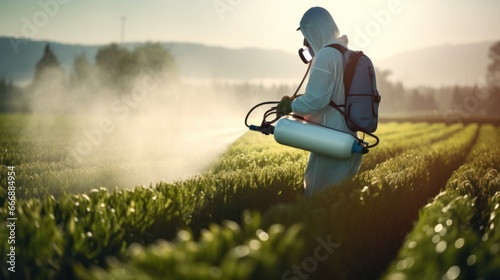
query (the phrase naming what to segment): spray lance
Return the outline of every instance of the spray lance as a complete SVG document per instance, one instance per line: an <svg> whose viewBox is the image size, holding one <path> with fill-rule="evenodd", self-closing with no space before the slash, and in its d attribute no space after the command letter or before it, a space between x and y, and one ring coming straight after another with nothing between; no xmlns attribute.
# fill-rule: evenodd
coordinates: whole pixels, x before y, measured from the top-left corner
<svg viewBox="0 0 500 280"><path fill-rule="evenodd" d="M338 159L346 159L357 153L366 154L370 148L379 143L377 138L377 143L370 145L363 140L349 133L306 120L302 117L295 114L291 114L284 116L277 112L277 105L280 101L266 101L258 104L251 108L247 114L245 120L245 125L251 130L260 132L266 135L273 135L276 142L281 144ZM297 98L297 94L305 79L311 67L311 61L314 55L311 49L306 46L299 49L299 55L303 62L309 64L305 74L297 89L290 99ZM252 112L257 108L266 105L273 106L264 113L262 121L260 125L248 125L248 119Z"/></svg>

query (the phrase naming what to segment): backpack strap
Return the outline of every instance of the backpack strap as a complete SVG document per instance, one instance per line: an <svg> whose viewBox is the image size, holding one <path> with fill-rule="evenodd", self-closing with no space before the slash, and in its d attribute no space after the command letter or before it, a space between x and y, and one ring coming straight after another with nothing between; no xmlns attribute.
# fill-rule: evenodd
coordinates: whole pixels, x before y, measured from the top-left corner
<svg viewBox="0 0 500 280"><path fill-rule="evenodd" d="M331 47L336 49L344 55L347 50L346 48L341 45L337 44L332 44L327 46L327 47ZM340 107L345 107L345 103L347 102L344 102L344 105L338 105L331 100L330 101L329 105L344 114L343 110L340 109ZM344 87L345 89L346 81L346 77L344 74Z"/></svg>
<svg viewBox="0 0 500 280"><path fill-rule="evenodd" d="M343 54L345 54L345 53L347 50L348 49L343 46L339 44L330 44L332 45L328 45L327 47L331 47L336 49Z"/></svg>
<svg viewBox="0 0 500 280"><path fill-rule="evenodd" d="M353 51L349 57L347 63L345 70L344 77L344 84L346 97L349 92L351 87L354 76L355 71L359 60L363 54L363 52L361 51ZM329 45L326 47L331 47L336 49L344 55L347 50L346 48L338 44L331 44L333 45Z"/></svg>
<svg viewBox="0 0 500 280"><path fill-rule="evenodd" d="M345 100L344 105L338 105L330 99L329 105L331 106L340 112L344 117L347 120L359 127L356 123L354 123L344 110L341 110L340 107L345 107L347 102L348 95L354 78L354 74L359 60L363 54L361 51L352 51L348 59L344 73L343 80L345 92ZM331 44L326 47L331 47L336 49L344 55L347 50L348 49L338 44Z"/></svg>

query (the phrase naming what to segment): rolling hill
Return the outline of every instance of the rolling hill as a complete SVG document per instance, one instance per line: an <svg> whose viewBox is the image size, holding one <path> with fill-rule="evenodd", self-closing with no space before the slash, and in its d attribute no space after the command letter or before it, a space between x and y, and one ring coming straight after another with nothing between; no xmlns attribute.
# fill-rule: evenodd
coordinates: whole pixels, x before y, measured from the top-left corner
<svg viewBox="0 0 500 280"><path fill-rule="evenodd" d="M438 87L444 85L470 85L480 82L484 79L489 61L488 56L489 47L495 42L481 42L476 43L457 45L443 45L409 51L394 55L385 59L379 60L374 62L379 68L392 70L392 75L394 80L402 81L405 86L415 86L422 85Z"/></svg>
<svg viewBox="0 0 500 280"><path fill-rule="evenodd" d="M268 50L253 48L234 49L191 43L166 42L161 44L174 55L179 73L183 78L200 79L292 79L301 77L305 68L304 64L293 54L279 50ZM45 46L48 42L64 69L70 72L75 57L84 54L92 62L98 50L103 45L76 45L42 41L18 41L12 38L0 37L0 77L17 82L30 81L33 76L35 63L41 58ZM126 43L126 48L132 48L140 43Z"/></svg>
<svg viewBox="0 0 500 280"><path fill-rule="evenodd" d="M261 79L284 80L300 79L305 68L296 55L285 51L253 48L234 49L193 43L163 42L162 44L175 56L180 76L187 79L206 79L257 80ZM387 58L373 61L376 67L385 70L389 69L393 72L392 79L396 81L402 81L405 86L425 85L438 87L444 85L465 84L474 84L481 80L485 75L488 62L487 53L493 42L481 42L468 44L436 46L399 53ZM67 71L71 70L73 61L76 56L84 54L92 61L101 45L78 45L53 42L17 39L9 37L0 37L0 77L17 82L29 82L32 78L35 64L42 54L45 43L50 43L53 50L62 65ZM126 47L131 48L140 43L127 43Z"/></svg>

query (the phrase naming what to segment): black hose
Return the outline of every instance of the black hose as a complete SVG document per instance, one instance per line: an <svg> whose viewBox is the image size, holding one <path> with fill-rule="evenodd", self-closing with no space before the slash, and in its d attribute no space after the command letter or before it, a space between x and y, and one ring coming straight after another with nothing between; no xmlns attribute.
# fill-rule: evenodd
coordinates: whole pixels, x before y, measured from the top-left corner
<svg viewBox="0 0 500 280"><path fill-rule="evenodd" d="M292 100L293 99L297 96L297 94L302 85L305 80L305 79L307 76L311 67L312 63L309 63L308 67L301 81L296 90L292 96Z"/></svg>
<svg viewBox="0 0 500 280"><path fill-rule="evenodd" d="M248 119L251 113L257 108L264 105L275 104L279 104L279 101L266 101L268 102L263 102L256 105L250 109L245 118L245 123L246 127L250 128L250 126L248 123ZM268 110L264 113L263 122L265 122L271 124L278 120L279 118L278 116L273 120L271 122L267 122L267 119L270 115L275 114L277 115L276 108L278 107L272 107L272 108Z"/></svg>
<svg viewBox="0 0 500 280"><path fill-rule="evenodd" d="M379 143L379 138L375 135L371 133L363 132L364 133L375 139L377 141L373 144L365 146L368 148L372 148L378 145Z"/></svg>
<svg viewBox="0 0 500 280"><path fill-rule="evenodd" d="M277 107L275 106L265 112L264 115L262 123L263 124L269 125L275 123L281 116L276 112ZM270 101L266 102L263 102L256 105L252 108L250 110L247 114L245 118L245 125L249 128L251 127L248 123L248 118L251 113L257 108L264 105L274 104L278 104L281 102L279 101ZM310 70L312 63L309 63L308 67L300 83L291 98L293 99L298 96L297 95L298 92L306 78ZM276 117L272 120L267 122L267 118L275 113Z"/></svg>

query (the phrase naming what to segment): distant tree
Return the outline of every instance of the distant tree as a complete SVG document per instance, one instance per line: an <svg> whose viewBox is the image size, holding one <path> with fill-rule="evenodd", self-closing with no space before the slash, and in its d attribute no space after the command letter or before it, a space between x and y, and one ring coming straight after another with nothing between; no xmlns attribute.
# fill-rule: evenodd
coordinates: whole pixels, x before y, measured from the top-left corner
<svg viewBox="0 0 500 280"><path fill-rule="evenodd" d="M500 108L500 41L495 44L491 46L489 52L488 56L491 60L490 64L488 65L486 78L488 86L489 95L488 104L489 106L487 111L491 114L500 115L500 110L497 108Z"/></svg>
<svg viewBox="0 0 500 280"><path fill-rule="evenodd" d="M489 53L488 55L491 60L490 64L488 65L487 72L487 81L489 85L490 86L496 88L500 88L500 41L490 47Z"/></svg>
<svg viewBox="0 0 500 280"><path fill-rule="evenodd" d="M463 89L463 88L458 85L455 85L453 88L452 93L452 97L451 104L455 105L458 104L462 104L465 97L465 95Z"/></svg>
<svg viewBox="0 0 500 280"><path fill-rule="evenodd" d="M417 112L422 111L423 105L422 107L423 100L422 96L418 90L419 89L415 89L408 95L410 96L406 97L406 111Z"/></svg>
<svg viewBox="0 0 500 280"><path fill-rule="evenodd" d="M137 60L136 64L137 70L140 73L152 74L165 73L167 72L171 74L176 72L175 61L174 57L159 43L147 43L134 49L133 54Z"/></svg>
<svg viewBox="0 0 500 280"><path fill-rule="evenodd" d="M428 93L423 95L423 102L424 106L423 110L428 111L435 111L439 110L439 106L436 100L434 95L432 93Z"/></svg>
<svg viewBox="0 0 500 280"><path fill-rule="evenodd" d="M129 90L136 78L143 74L148 75L156 74L175 73L175 61L172 55L158 43L147 43L138 47L131 51L116 44L112 44L98 50L96 57L96 65L101 76L106 84L121 90Z"/></svg>
<svg viewBox="0 0 500 280"><path fill-rule="evenodd" d="M57 58L51 49L49 44L46 44L43 54L41 58L37 63L35 67L34 80L34 85L42 81L48 81L46 80L61 82L64 78L64 71L61 66Z"/></svg>
<svg viewBox="0 0 500 280"><path fill-rule="evenodd" d="M49 44L46 44L43 54L39 61L36 63L33 83L31 85L27 90L28 102L29 109L33 112L54 112L64 110L68 107L67 100L66 80L65 73Z"/></svg>
<svg viewBox="0 0 500 280"><path fill-rule="evenodd" d="M406 105L404 101L405 95L406 90L401 82L393 83L389 79L392 74L391 70L382 70L376 69L377 87L382 99L381 100L380 109L381 113L398 113L407 111L403 107Z"/></svg>
<svg viewBox="0 0 500 280"><path fill-rule="evenodd" d="M8 86L8 85L4 78L3 78L1 79L0 80L0 97L3 97L6 92L7 92Z"/></svg>
<svg viewBox="0 0 500 280"><path fill-rule="evenodd" d="M70 79L73 85L79 85L83 84L88 83L93 76L94 68L93 63L92 65L84 54L81 54L75 58L73 64L73 69L71 74Z"/></svg>
<svg viewBox="0 0 500 280"><path fill-rule="evenodd" d="M3 78L0 81L0 112L23 112L28 111L23 93L23 91L19 87L15 86L12 80L8 81Z"/></svg>
<svg viewBox="0 0 500 280"><path fill-rule="evenodd" d="M127 89L131 84L131 80L137 75L136 60L133 54L127 49L116 44L112 44L99 49L96 55L95 62L96 60L96 66L100 72L101 79L103 80L104 84L121 89Z"/></svg>
<svg viewBox="0 0 500 280"><path fill-rule="evenodd" d="M1 79L0 80L0 112L6 112L8 109L10 101L9 89L7 84L4 78L3 78Z"/></svg>

